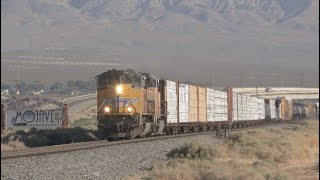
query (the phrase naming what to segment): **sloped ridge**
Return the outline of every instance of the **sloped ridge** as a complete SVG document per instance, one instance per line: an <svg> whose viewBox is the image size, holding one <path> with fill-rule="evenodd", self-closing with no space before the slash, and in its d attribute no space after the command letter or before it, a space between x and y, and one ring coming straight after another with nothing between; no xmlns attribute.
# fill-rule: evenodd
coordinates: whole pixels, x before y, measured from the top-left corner
<svg viewBox="0 0 320 180"><path fill-rule="evenodd" d="M127 19L138 20L142 18L153 11L162 12L163 15L169 12L185 15L189 15L193 14L192 12L202 9L216 12L221 15L225 15L235 11L246 11L254 13L262 17L266 20L272 22L281 23L300 14L312 5L312 0L245 0L241 1L235 0L161 0L157 1L151 0L107 0L103 1L99 0L70 0L68 3L73 7L81 11L81 13L97 18L104 18L111 17L114 19ZM192 16L199 21L207 21L208 15L204 12L200 15Z"/></svg>

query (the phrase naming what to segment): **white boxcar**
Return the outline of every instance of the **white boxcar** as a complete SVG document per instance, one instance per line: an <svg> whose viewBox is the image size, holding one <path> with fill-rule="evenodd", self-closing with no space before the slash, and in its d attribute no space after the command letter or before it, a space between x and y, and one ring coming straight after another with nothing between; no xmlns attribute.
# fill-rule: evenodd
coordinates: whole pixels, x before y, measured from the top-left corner
<svg viewBox="0 0 320 180"><path fill-rule="evenodd" d="M243 109L244 107L242 99L242 95L240 94L237 95L238 107L238 121L243 120Z"/></svg>
<svg viewBox="0 0 320 180"><path fill-rule="evenodd" d="M178 123L178 119L177 114L178 116L177 106L178 108L177 99L177 91L176 82L168 80L166 82L166 92L167 110L167 122L170 123Z"/></svg>
<svg viewBox="0 0 320 180"><path fill-rule="evenodd" d="M248 96L244 95L242 96L243 104L243 120L249 120L249 114L250 116L248 109L249 100Z"/></svg>
<svg viewBox="0 0 320 180"><path fill-rule="evenodd" d="M238 94L234 93L233 96L233 121L237 121L238 119L238 102L237 98Z"/></svg>
<svg viewBox="0 0 320 180"><path fill-rule="evenodd" d="M258 117L256 118L261 119L265 119L265 104L264 99L258 99Z"/></svg>
<svg viewBox="0 0 320 180"><path fill-rule="evenodd" d="M215 121L227 121L228 119L228 115L226 114L215 114Z"/></svg>
<svg viewBox="0 0 320 180"><path fill-rule="evenodd" d="M215 92L214 91L216 90L208 88L207 89L207 121L209 122L213 122L215 119L215 114L214 101L215 103L214 98L215 100L214 96Z"/></svg>
<svg viewBox="0 0 320 180"><path fill-rule="evenodd" d="M180 123L184 123L189 122L189 90L189 86L190 85L181 83L180 85L179 83L179 121Z"/></svg>
<svg viewBox="0 0 320 180"><path fill-rule="evenodd" d="M265 117L273 119L277 118L276 117L276 111L275 104L275 100L271 99L267 99L265 105L264 103L265 109Z"/></svg>
<svg viewBox="0 0 320 180"><path fill-rule="evenodd" d="M262 119L265 119L265 110L264 112L265 102L263 98L262 100L262 109L261 107L262 111Z"/></svg>
<svg viewBox="0 0 320 180"><path fill-rule="evenodd" d="M226 121L228 120L227 97L227 93L222 91L214 90L214 107L215 121Z"/></svg>
<svg viewBox="0 0 320 180"><path fill-rule="evenodd" d="M215 114L228 114L228 110L226 106L215 106Z"/></svg>
<svg viewBox="0 0 320 180"><path fill-rule="evenodd" d="M275 100L274 99L270 99L270 104L271 118L274 119L276 118L276 113Z"/></svg>

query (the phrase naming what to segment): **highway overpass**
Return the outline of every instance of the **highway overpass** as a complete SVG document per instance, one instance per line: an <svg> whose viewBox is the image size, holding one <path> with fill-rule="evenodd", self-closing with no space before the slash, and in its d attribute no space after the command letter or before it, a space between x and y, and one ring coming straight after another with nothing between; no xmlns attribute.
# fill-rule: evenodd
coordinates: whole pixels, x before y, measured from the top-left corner
<svg viewBox="0 0 320 180"><path fill-rule="evenodd" d="M286 88L280 87L252 87L248 88L233 88L233 92L236 93L253 96L257 96L263 98L267 98L274 99L278 97L284 97L287 99L319 99L319 88L304 88L290 87Z"/></svg>

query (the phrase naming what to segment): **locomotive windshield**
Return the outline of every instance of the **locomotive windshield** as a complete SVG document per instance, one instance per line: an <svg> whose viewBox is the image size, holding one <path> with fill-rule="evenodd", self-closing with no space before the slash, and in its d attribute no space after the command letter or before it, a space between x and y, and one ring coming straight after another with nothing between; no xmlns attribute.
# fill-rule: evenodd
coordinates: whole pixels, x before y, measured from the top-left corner
<svg viewBox="0 0 320 180"><path fill-rule="evenodd" d="M97 82L98 86L98 89L104 88L108 86L106 85L113 84L133 84L131 85L135 88L137 88L141 87L141 77L140 77L136 74L129 71L108 71L98 76Z"/></svg>

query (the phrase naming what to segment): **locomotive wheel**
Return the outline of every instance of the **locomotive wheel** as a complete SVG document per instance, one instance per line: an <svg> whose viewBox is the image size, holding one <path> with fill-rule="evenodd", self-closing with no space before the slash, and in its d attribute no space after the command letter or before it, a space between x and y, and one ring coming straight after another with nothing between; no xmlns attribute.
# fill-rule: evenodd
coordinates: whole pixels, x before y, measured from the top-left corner
<svg viewBox="0 0 320 180"><path fill-rule="evenodd" d="M173 133L173 132L168 126L165 130L165 135L172 135Z"/></svg>
<svg viewBox="0 0 320 180"><path fill-rule="evenodd" d="M105 139L103 138L107 137L107 130L105 126L106 125L98 125L97 130L97 134L100 140L101 139Z"/></svg>
<svg viewBox="0 0 320 180"><path fill-rule="evenodd" d="M134 125L130 131L130 137L131 139L135 139L141 132L141 129L139 125L135 126Z"/></svg>

